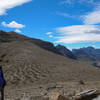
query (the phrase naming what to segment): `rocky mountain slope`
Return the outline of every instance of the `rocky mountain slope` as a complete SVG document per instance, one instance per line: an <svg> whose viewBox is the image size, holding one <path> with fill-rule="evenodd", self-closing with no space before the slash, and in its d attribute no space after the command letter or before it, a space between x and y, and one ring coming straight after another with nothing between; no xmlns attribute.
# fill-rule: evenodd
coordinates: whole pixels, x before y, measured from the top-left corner
<svg viewBox="0 0 100 100"><path fill-rule="evenodd" d="M51 43L36 39L29 38L25 36L18 34L14 32L8 32L0 31L0 64L4 65L3 66L4 74L7 81L8 86L9 85L13 84L14 85L25 85L33 83L36 84L44 84L56 82L78 81L82 80L85 81L100 81L100 77L99 79L100 74L100 70L99 70L91 65L79 61L73 60L63 56L62 57L60 52L55 50L57 50Z"/></svg>
<svg viewBox="0 0 100 100"><path fill-rule="evenodd" d="M87 48L74 49L72 51L75 56L79 59L81 59L88 60L86 59L94 61L96 60L99 60L100 62L100 49L96 49L92 47L85 47Z"/></svg>
<svg viewBox="0 0 100 100"><path fill-rule="evenodd" d="M56 47L61 54L66 57L73 59L77 59L75 55L68 49L65 47L61 45L57 45Z"/></svg>
<svg viewBox="0 0 100 100"><path fill-rule="evenodd" d="M40 47L49 51L53 51L52 52L62 55L61 54L52 43L40 40L41 39L29 38L25 36L20 34L20 35L14 32L9 32L7 33L3 31L0 31L0 43L6 43L16 41L28 41L37 45Z"/></svg>

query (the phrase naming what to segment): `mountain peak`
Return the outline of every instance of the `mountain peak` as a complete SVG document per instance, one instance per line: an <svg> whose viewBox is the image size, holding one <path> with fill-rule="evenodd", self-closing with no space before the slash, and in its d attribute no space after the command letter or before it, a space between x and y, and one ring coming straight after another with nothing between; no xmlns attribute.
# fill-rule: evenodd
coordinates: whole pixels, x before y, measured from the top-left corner
<svg viewBox="0 0 100 100"><path fill-rule="evenodd" d="M89 46L86 48L91 49L96 49L92 46Z"/></svg>
<svg viewBox="0 0 100 100"><path fill-rule="evenodd" d="M84 58L84 60L88 60L86 59L94 61L95 60L100 60L100 50L98 50L91 46L87 47L86 47L78 49L74 49L72 50L73 54L77 56L77 58L82 59Z"/></svg>
<svg viewBox="0 0 100 100"><path fill-rule="evenodd" d="M73 59L77 59L76 58L72 52L64 46L59 44L59 45L56 46L56 47L63 56Z"/></svg>

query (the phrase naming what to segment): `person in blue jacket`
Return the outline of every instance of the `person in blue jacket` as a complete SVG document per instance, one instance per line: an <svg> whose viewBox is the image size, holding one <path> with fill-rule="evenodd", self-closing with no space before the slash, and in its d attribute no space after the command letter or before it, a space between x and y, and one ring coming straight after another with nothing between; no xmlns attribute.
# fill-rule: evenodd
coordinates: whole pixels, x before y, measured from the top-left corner
<svg viewBox="0 0 100 100"><path fill-rule="evenodd" d="M4 100L4 88L6 84L5 78L4 78L2 69L2 65L0 65L0 88L1 96L1 100Z"/></svg>

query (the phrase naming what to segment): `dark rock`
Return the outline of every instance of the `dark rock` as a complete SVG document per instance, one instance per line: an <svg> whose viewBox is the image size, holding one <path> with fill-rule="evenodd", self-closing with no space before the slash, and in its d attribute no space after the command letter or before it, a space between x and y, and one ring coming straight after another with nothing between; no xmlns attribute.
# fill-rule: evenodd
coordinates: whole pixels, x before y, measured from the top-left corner
<svg viewBox="0 0 100 100"><path fill-rule="evenodd" d="M65 47L61 45L57 45L56 47L63 56L73 59L77 59L76 58L72 52L68 49Z"/></svg>

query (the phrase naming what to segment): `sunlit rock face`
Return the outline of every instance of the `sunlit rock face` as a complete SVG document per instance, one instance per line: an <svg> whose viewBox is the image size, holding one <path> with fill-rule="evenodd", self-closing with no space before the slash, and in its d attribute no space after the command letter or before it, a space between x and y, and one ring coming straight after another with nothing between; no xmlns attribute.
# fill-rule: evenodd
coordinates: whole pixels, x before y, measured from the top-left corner
<svg viewBox="0 0 100 100"><path fill-rule="evenodd" d="M92 90L81 94L77 96L76 96L75 100L100 100L100 90Z"/></svg>
<svg viewBox="0 0 100 100"><path fill-rule="evenodd" d="M100 94L97 98L91 100L100 100Z"/></svg>

